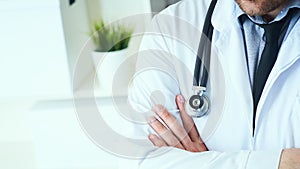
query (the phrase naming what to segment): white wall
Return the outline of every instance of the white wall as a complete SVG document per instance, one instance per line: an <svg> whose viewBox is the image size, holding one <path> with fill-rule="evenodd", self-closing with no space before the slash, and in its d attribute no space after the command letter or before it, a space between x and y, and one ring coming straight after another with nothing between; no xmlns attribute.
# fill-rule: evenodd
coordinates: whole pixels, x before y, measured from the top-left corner
<svg viewBox="0 0 300 169"><path fill-rule="evenodd" d="M22 1L22 0L0 1L0 20L1 24L0 29L0 75L1 79L0 88L0 99L7 100L11 99L39 97L53 97L70 95L70 81L64 41L62 25L58 1L48 0L41 1L37 0Z"/></svg>
<svg viewBox="0 0 300 169"><path fill-rule="evenodd" d="M60 99L71 95L71 74L69 70L73 70L76 58L88 37L89 21L85 2L89 2L89 8L92 1L96 2L99 0L76 0L75 6L69 6L66 0L0 0L0 73L0 168L20 169L63 168L106 168L110 167L115 168L116 164L116 158L96 147L84 134L78 123L72 101L67 99ZM91 6L96 9L90 17L91 18L102 15L108 20L113 20L139 12L150 12L150 6L147 0L104 0L102 6ZM89 53L86 53L87 66L82 69L82 81L93 68L89 60ZM106 9L97 11L97 7ZM112 11L119 11L117 15ZM40 101L41 98L49 101Z"/></svg>
<svg viewBox="0 0 300 169"><path fill-rule="evenodd" d="M34 145L32 141L32 135L28 121L28 113L31 108L31 100L67 97L71 95L70 79L62 24L59 5L59 0L25 0L0 0L0 79L0 168L21 169L36 169L34 149Z"/></svg>
<svg viewBox="0 0 300 169"><path fill-rule="evenodd" d="M60 0L60 6L63 23L64 31L64 35L66 43L66 47L71 75L71 80L75 69L80 69L78 76L80 80L78 81L79 83L74 84L76 89L83 83L86 77L94 70L93 65L91 59L90 52L92 49L85 48L85 45L89 39L88 35L90 30L90 25L86 2L85 0L76 0L74 4L70 6L68 0ZM83 61L85 62L84 67L75 67L76 65L77 59L80 55L85 58ZM82 50L83 48L88 50Z"/></svg>
<svg viewBox="0 0 300 169"><path fill-rule="evenodd" d="M91 21L94 21L101 17L106 21L109 22L115 21L135 14L147 13L151 12L150 1L151 0L89 0L87 1L90 11L89 16L90 14ZM98 9L99 11L96 10Z"/></svg>

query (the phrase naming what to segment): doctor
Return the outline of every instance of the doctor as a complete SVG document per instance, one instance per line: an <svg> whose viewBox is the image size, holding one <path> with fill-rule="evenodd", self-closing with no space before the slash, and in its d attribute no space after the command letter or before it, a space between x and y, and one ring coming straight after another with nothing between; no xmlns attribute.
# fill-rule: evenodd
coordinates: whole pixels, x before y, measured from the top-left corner
<svg viewBox="0 0 300 169"><path fill-rule="evenodd" d="M130 94L130 102L138 112L147 112L152 109L154 113L148 120L148 125L134 129L134 134L142 138L148 137L153 145L170 150L165 154L151 158L146 157L137 164L138 168L168 168L177 169L187 168L192 169L223 168L235 169L239 168L256 169L293 169L300 168L300 105L300 9L300 0L218 0L211 18L211 23L214 28L211 46L212 53L210 65L207 93L210 99L210 111L206 116L199 118L190 117L185 107L187 98L191 95L193 73L200 36L199 30L203 25L207 10L210 4L210 0L185 0L173 5L154 17L149 34L145 34L140 49L148 54L138 57L137 66L137 71ZM206 127L211 121L215 122L212 127ZM148 152L148 156L154 152ZM175 110L179 109L179 113Z"/></svg>

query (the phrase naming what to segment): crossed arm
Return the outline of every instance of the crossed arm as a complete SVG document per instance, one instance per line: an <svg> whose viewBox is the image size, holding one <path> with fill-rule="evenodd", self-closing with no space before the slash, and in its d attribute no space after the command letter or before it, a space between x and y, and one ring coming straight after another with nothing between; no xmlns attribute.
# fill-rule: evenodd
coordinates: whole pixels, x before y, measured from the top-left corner
<svg viewBox="0 0 300 169"><path fill-rule="evenodd" d="M167 127L163 125L160 121L155 118L154 116L149 119L148 122L151 127L159 136L155 134L150 134L149 137L150 141L156 146L160 147L165 146L171 146L192 152L200 152L207 151L207 148L203 142L195 125L192 118L187 114L184 108L184 104L185 102L183 96L179 95L176 97L176 101L180 114L182 120L183 126L161 105L157 105L153 108L155 112L158 116L167 126Z"/></svg>
<svg viewBox="0 0 300 169"><path fill-rule="evenodd" d="M148 122L151 127L157 134L150 134L148 137L151 142L156 146L161 147L175 147L186 151L193 152L200 152L209 151L204 143L201 138L192 118L185 112L184 105L185 101L182 95L176 95L176 103L180 113L181 120L183 125L181 125L177 119L162 106L158 105L154 106L153 111L156 113L157 117L153 116L149 118ZM284 149L282 152L279 167L279 169L300 169L300 149L293 148L291 149Z"/></svg>

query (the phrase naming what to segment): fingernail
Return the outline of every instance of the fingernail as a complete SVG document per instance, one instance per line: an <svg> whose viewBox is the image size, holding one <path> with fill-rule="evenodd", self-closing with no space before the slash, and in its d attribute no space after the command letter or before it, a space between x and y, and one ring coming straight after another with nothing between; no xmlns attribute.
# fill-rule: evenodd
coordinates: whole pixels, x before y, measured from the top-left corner
<svg viewBox="0 0 300 169"><path fill-rule="evenodd" d="M185 100L183 96L182 95L178 95L178 97L177 97L179 102L181 103L185 103Z"/></svg>
<svg viewBox="0 0 300 169"><path fill-rule="evenodd" d="M148 123L154 123L156 120L157 119L153 116L152 116L148 119Z"/></svg>
<svg viewBox="0 0 300 169"><path fill-rule="evenodd" d="M148 137L150 138L148 139L154 140L155 138L156 137L152 134L151 133Z"/></svg>
<svg viewBox="0 0 300 169"><path fill-rule="evenodd" d="M160 105L155 105L153 108L153 110L157 113L161 113L163 111L163 107Z"/></svg>

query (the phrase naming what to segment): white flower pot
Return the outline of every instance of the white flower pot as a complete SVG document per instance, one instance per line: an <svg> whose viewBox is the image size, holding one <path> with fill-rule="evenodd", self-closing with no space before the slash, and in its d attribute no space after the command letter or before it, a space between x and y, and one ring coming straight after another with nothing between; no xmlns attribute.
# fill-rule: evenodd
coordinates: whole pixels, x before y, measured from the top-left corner
<svg viewBox="0 0 300 169"><path fill-rule="evenodd" d="M109 52L92 52L92 56L99 83L100 89L100 95L104 96L119 95L126 95L127 93L128 85L134 71L134 66L132 62L130 60L128 55L127 54L127 49L122 49L124 50Z"/></svg>

